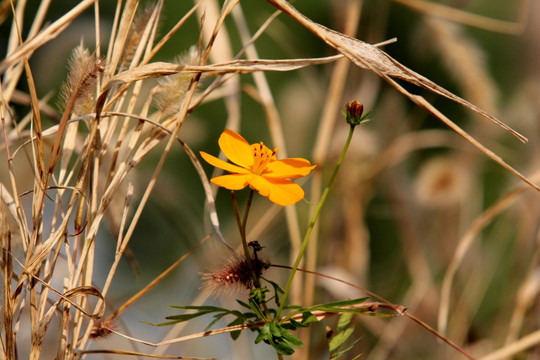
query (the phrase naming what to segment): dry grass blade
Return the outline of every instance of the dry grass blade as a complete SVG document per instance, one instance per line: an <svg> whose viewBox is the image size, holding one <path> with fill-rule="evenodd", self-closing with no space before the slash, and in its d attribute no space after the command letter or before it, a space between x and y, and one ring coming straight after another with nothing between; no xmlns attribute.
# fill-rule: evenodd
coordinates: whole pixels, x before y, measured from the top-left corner
<svg viewBox="0 0 540 360"><path fill-rule="evenodd" d="M3 0L1 4L0 5L0 23L4 23L3 22L10 12L11 10L11 1L9 0Z"/></svg>
<svg viewBox="0 0 540 360"><path fill-rule="evenodd" d="M499 360L508 358L521 352L527 349L531 348L540 344L540 330L537 330L529 334L512 343L505 346L489 354L478 359L479 360Z"/></svg>
<svg viewBox="0 0 540 360"><path fill-rule="evenodd" d="M2 340L3 351L6 357L14 358L15 354L15 333L13 330L13 316L15 312L14 302L11 301L11 281L14 276L11 255L11 251L12 241L11 232L8 225L4 201L0 205L0 221L1 253L2 265L1 269L4 275L3 288L3 310L2 321L4 332L6 336ZM0 192L3 196L4 192L4 188L0 187Z"/></svg>
<svg viewBox="0 0 540 360"><path fill-rule="evenodd" d="M222 74L237 73L250 73L258 71L289 71L312 65L330 63L342 57L341 54L324 58L312 59L278 60L236 60L229 62L219 64L194 66L190 65L181 65L161 62L157 62L139 66L116 75L109 80L103 87L100 95L97 101L96 112L99 115L104 106L110 90L115 86L125 84L129 84L141 80L166 76L180 73L205 74L209 76L214 76Z"/></svg>
<svg viewBox="0 0 540 360"><path fill-rule="evenodd" d="M41 118L39 107L39 102L35 88L35 84L28 60L25 56L24 61L24 65L27 76L27 79L30 92L33 118L33 123L35 130L36 134L37 154L37 173L41 180L45 173L44 156L44 148L42 136L42 132L43 130L41 124L42 123Z"/></svg>
<svg viewBox="0 0 540 360"><path fill-rule="evenodd" d="M136 301L139 299L156 285L189 256L189 255L211 236L208 235L203 238L194 246L190 249L174 263L170 266L147 285L136 294L129 299L115 311L107 317L104 321L109 321L114 319L124 311Z"/></svg>
<svg viewBox="0 0 540 360"><path fill-rule="evenodd" d="M104 350L88 350L81 352L84 354L112 354L130 356L145 357L149 358L170 359L175 359L196 360L213 360L214 358L189 357L180 356L166 355L156 355L130 351L112 350L108 350L102 349Z"/></svg>
<svg viewBox="0 0 540 360"><path fill-rule="evenodd" d="M480 143L448 118L423 98L423 97L411 94L397 84L396 82L394 86L417 104L428 111L439 119L449 127L494 161L513 174L538 191L540 191L540 186L527 177L525 176L508 164L500 157ZM386 80L392 81L390 78Z"/></svg>
<svg viewBox="0 0 540 360"><path fill-rule="evenodd" d="M526 143L526 138L474 105L442 88L428 79L416 73L402 65L376 47L326 28L309 20L289 4L280 0L266 0L291 16L326 42L341 52L358 66L367 68L383 78L409 99L432 114L473 145L493 160L538 191L540 191L540 187L504 161L504 160L480 143L457 125L445 116L422 97L409 92L391 78L395 77L425 88L459 103L498 124L522 141Z"/></svg>
<svg viewBox="0 0 540 360"><path fill-rule="evenodd" d="M356 306L355 312L410 318L422 327L402 319L381 327L381 318L364 321L372 336L358 342L354 351L385 346L385 354L414 359L416 352L439 355L438 337L471 359L457 344L474 347L467 327L488 287L465 294L455 302L467 311L452 313L447 338L427 325L434 321L433 303L447 313L454 300L451 279L439 299L440 271L461 271L473 250L467 243L500 211L500 221L515 215L495 203L493 210L476 198L454 203L460 219L443 219L455 229L440 240L446 247L431 251L445 260L436 271L424 257L433 241L417 243L408 225L425 225L420 212L429 208L412 194L408 204L384 184L387 171L403 192L418 189L415 170L401 174L414 150L463 152L463 157L450 157L456 163L463 159L482 160L486 155L530 185L539 191L536 163L536 127L511 119L531 136L531 143L516 162L536 176L525 177L473 137L478 132L487 145L486 126L500 134L500 129L482 120L463 130L422 97L409 92L402 84L419 86L416 90L445 97L500 125L524 142L525 138L491 116L498 110L509 112L477 83L491 79L482 62L483 41L475 44L448 23L429 24L432 38L448 62L439 70L456 75L466 101L395 61L378 47L353 38L382 38L388 6L404 9L401 4L433 16L446 15L423 0L396 0L369 8L383 17L361 14L363 0L321 1L336 13L340 33L310 21L285 0L266 0L276 8L242 10L240 0L198 0L190 5L160 0L122 0L111 8L98 0L81 0L48 23L52 0L36 2L0 0L0 23L11 9L5 53L0 60L0 118L3 134L0 155L5 170L0 172L0 270L3 276L0 357L78 359L102 356L192 359L205 359L228 341L228 333L247 329L264 332L271 317L254 320L248 313L226 326L229 312L201 332L191 320L174 325L166 336L129 324L140 308L151 306L151 318L171 296L197 295L188 309L204 308L210 294L200 289L192 271L214 265L222 256L241 258L225 239L236 239L227 213L222 213L204 163L191 147L202 150L223 126L267 137L280 149L279 157L287 157L287 146L310 153L321 172L319 178L308 179L317 190L326 170L325 158L337 152L331 137L343 94L355 94L369 108L376 97L387 115L363 128L349 156L354 156L343 182L337 182L330 222L321 223L321 241L311 248L305 267L316 268L316 262L328 263L373 282L386 275L367 264L387 237L379 235L373 225L373 242L369 244L371 196L390 194L390 215L397 218L392 230L402 248L399 278L410 278L394 302L410 305L411 312L353 284L365 282L328 277L333 285L345 285L343 292L319 293L310 274L325 276L305 269L293 287L302 289L291 303L306 307L329 295L343 300L362 290L375 301ZM540 337L531 320L540 281L535 271L540 249L528 239L538 235L536 199L528 196L515 208L519 222L515 272L521 276L528 260L529 276L506 294L517 303L504 345L485 359L494 360L540 344ZM262 241L270 258L283 263L299 249L301 226L308 204L286 207L254 202L246 239ZM295 48L290 27L302 25L324 41L336 56L297 58L305 43ZM307 359L326 341L310 329L296 330L304 345L294 356ZM512 26L449 11L446 17L481 27L508 30ZM158 271L142 284L124 282L123 263L126 258L143 277L148 269ZM63 96L51 79L65 66L67 46L75 50L68 67ZM203 254L197 255L215 234L229 248ZM433 115L451 129L426 130L425 117ZM491 184L490 174L478 166L468 180ZM247 358L252 348L230 345L234 358ZM466 280L473 285L494 271L485 267ZM114 332L125 339L110 336L111 347L96 348L97 342ZM174 272L174 293L158 291ZM272 60L276 45L290 55L288 60ZM283 11L293 18L293 22L269 24ZM277 324L303 320L302 315L289 315L275 320ZM490 200L503 198L488 188L477 191ZM250 16L264 15L252 37ZM400 92L379 92L382 78ZM80 30L87 46L79 45L69 36ZM165 168L178 151L181 157L170 174ZM524 0L511 7L521 12L534 3ZM140 250L162 251L161 244L169 251L163 258ZM405 97L416 104L410 113L403 112ZM147 213L162 210L148 228ZM335 313L312 311L319 321ZM147 354L136 349L141 343L155 348ZM491 331L489 339L500 339L504 329ZM259 58L255 45L269 54L269 60ZM449 208L438 208L426 216L439 219L436 211L454 211ZM366 219L354 232L351 224L366 215ZM190 357L170 352L173 343ZM499 321L512 311L498 307ZM270 316L279 290L275 288L276 296L268 300ZM416 335L432 339L432 345L415 340ZM513 156L511 145L501 143L508 156ZM224 300L234 316L236 303ZM473 229L461 234L462 225L471 223ZM367 246L355 247L351 241L363 240ZM450 238L463 239L455 250ZM178 273L181 264L192 274ZM65 39L52 40L68 29ZM405 37L413 28L400 27ZM474 218L479 211L484 218L473 223ZM405 353L395 345L406 342ZM502 301L507 298L493 296L490 301ZM381 126L392 131L371 131ZM468 185L463 194L474 193ZM473 60L460 60L467 53ZM535 245L534 257L527 251ZM487 327L478 327L482 337Z"/></svg>
<svg viewBox="0 0 540 360"><path fill-rule="evenodd" d="M177 31L185 22L197 9L199 5L195 4L176 24L154 47L142 63L145 63L155 56L155 55L165 44Z"/></svg>
<svg viewBox="0 0 540 360"><path fill-rule="evenodd" d="M429 35L430 41L434 50L440 53L440 57L448 72L459 86L464 96L472 102L481 108L492 114L497 114L498 95L497 86L494 79L490 76L489 66L486 66L485 53L478 44L469 34L465 32L463 27L451 22L432 17L424 17L423 22ZM481 126L482 131L486 131L485 127Z"/></svg>
<svg viewBox="0 0 540 360"><path fill-rule="evenodd" d="M523 18L518 22L505 21L474 14L445 5L430 1L420 0L392 0L395 2L402 4L418 11L449 20L487 30L492 31L516 35L523 33L526 23L526 10L528 7L528 0L522 1L523 13Z"/></svg>
<svg viewBox="0 0 540 360"><path fill-rule="evenodd" d="M212 188L204 170L197 157L188 145L177 137L177 141L181 144L196 170L201 180L207 199L210 219L215 233L226 246L234 253L235 253L234 249L230 246L223 236L220 226L215 205L215 201L212 192ZM101 118L104 118L116 116L121 116L133 119L150 124L158 128L165 133L170 133L170 130L153 120L132 114L117 112L105 112L101 114ZM1 195L5 197L5 202L8 206L14 217L17 215L16 209L13 200L7 191L3 191ZM90 120L95 118L95 114L90 114L70 119L67 124L71 124L85 120ZM58 131L58 125L48 128L44 133L44 135L50 135ZM20 146L15 153L31 142L36 140L37 137L33 137ZM0 190L4 189L2 183ZM132 166L136 165L135 161Z"/></svg>
<svg viewBox="0 0 540 360"><path fill-rule="evenodd" d="M114 41L110 42L106 65L105 76L107 78L112 76L120 63L122 54L123 54L127 39L130 35L130 29L134 20L139 2L136 0L128 0L125 4L123 10L121 10L122 3L118 2L117 12L114 18L119 19L118 30L118 34L113 31ZM115 20L115 32L117 23Z"/></svg>
<svg viewBox="0 0 540 360"><path fill-rule="evenodd" d="M379 75L383 74L389 77L394 77L424 88L445 97L466 107L484 117L494 122L509 132L521 141L526 142L526 138L500 121L474 105L443 88L421 75L404 66L395 60L383 51L373 46L362 41L345 35L325 27L312 21L299 12L290 4L282 0L266 0L270 3L297 21L331 46L351 60L358 66L372 70Z"/></svg>
<svg viewBox="0 0 540 360"><path fill-rule="evenodd" d="M0 183L0 198L2 201L1 210L2 208L2 215L0 218L4 220L4 222L7 218L6 213L6 206L9 211L14 219L18 219L18 214L17 207L16 203L6 187L5 188L4 184Z"/></svg>
<svg viewBox="0 0 540 360"><path fill-rule="evenodd" d="M441 333L446 333L449 312L451 292L454 277L462 261L476 236L498 215L515 203L515 202L529 187L524 185L510 192L481 214L471 225L461 238L457 246L452 260L448 267L443 280L441 290L441 302L439 307L438 324L438 328ZM537 180L538 176L533 179Z"/></svg>
<svg viewBox="0 0 540 360"><path fill-rule="evenodd" d="M157 62L139 66L116 75L104 86L102 93L117 85L129 83L136 81L181 73L206 73L210 76L232 73L250 73L260 71L290 71L299 69L307 66L330 63L337 60L342 57L341 54L327 57L312 59L276 60L236 60L224 63L209 65L180 65L171 63Z"/></svg>
<svg viewBox="0 0 540 360"><path fill-rule="evenodd" d="M209 213L209 217L215 233L233 254L236 254L236 252L229 244L225 239L222 233L217 212L214 198L211 186L207 176L200 162L195 154L188 145L179 139L178 139L192 162L202 182L206 196Z"/></svg>
<svg viewBox="0 0 540 360"><path fill-rule="evenodd" d="M210 53L214 46L218 35L222 29L223 24L226 18L234 8L239 1L240 0L226 0L223 5L220 13L218 17L215 22L215 25L213 31L208 40L205 51L203 55L201 64L206 64L209 58ZM203 26L204 22L201 18L201 30L205 31ZM202 36L200 39L202 40Z"/></svg>
<svg viewBox="0 0 540 360"><path fill-rule="evenodd" d="M56 308L61 302L68 302L83 314L91 318L100 318L104 315L105 307L103 306L99 307L95 313L91 313L85 310L72 300L74 298L84 296L92 295L102 300L104 300L102 293L97 288L90 286L81 286L68 290L64 294L58 291L34 274L15 257L10 253L11 258L15 260L23 269L25 273L39 282L44 286L60 297L55 306L52 307ZM15 298L17 291L9 297Z"/></svg>
<svg viewBox="0 0 540 360"><path fill-rule="evenodd" d="M40 33L23 44L15 51L4 58L0 64L0 73L2 73L8 68L19 61L24 56L28 56L38 48L47 42L55 38L77 17L85 10L94 3L95 0L83 0L69 12L53 23Z"/></svg>

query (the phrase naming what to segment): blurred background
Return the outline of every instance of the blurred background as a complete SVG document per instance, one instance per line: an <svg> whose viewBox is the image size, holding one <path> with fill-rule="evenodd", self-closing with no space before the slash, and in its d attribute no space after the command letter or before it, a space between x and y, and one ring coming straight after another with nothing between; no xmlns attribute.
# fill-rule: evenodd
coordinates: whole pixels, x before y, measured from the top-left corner
<svg viewBox="0 0 540 360"><path fill-rule="evenodd" d="M540 195L490 159L371 72L338 62L289 72L265 72L283 131L287 157L304 157L318 165L318 172L302 183L308 201L315 201L335 165L349 130L339 111L354 98L373 110L372 121L357 129L350 149L320 220L316 244L309 249L305 266L352 282L403 306L478 358L540 328L539 295ZM411 0L296 0L294 6L313 21L372 44L398 38L382 48L396 60L505 122L530 140L525 145L500 128L459 105L427 91L404 83L409 91L421 95L471 135L539 185L540 179L540 1L445 0L427 2ZM116 307L157 276L211 231L202 184L188 157L178 145L169 156L129 246L129 258L123 261L108 298L111 309ZM167 278L123 314L118 330L148 341L159 342L171 328L154 328L140 321L159 323L176 312L167 305L212 304L235 307L235 296L245 299L246 293L211 296L202 291L201 274L222 264L228 251L215 236L194 252ZM435 359L458 358L458 354L420 326L405 318L355 317L355 336L361 340L350 353L369 359ZM45 117L49 127L58 121L58 90L66 77L67 60L73 48L83 41L91 50L95 47L94 12L88 10L58 37L36 51L30 60L39 97L50 96L51 113ZM278 15L254 44L261 59L315 58L333 55L337 52L286 15ZM264 254L274 264L289 264L293 247L286 212L277 208L265 198L256 197L248 225L250 235L265 247ZM179 135L193 150L218 155L217 139L232 117L225 95L203 103L187 118ZM254 335L246 332L235 343L226 335L187 341L159 351L224 359L275 358L270 346L253 345ZM232 88L239 100L238 124L241 134L251 143L262 141L274 148L266 111L255 90L257 85L252 75L238 75ZM308 275L298 283L293 299L315 303L365 296L360 291ZM196 16L191 17L155 57L155 61L172 61L198 43L201 9L218 3L203 0ZM307 346L297 353L298 358L327 358L326 326L335 327L335 318L315 325L310 334L302 334ZM240 243L228 192L221 188L215 198L224 236L235 247ZM210 62L227 61L244 46L233 16L224 21L228 37L218 39L229 53L216 46ZM251 35L275 12L267 2L249 0L239 1ZM102 284L116 248L105 225L97 245L97 260L104 266L94 274L97 286ZM192 1L164 1L161 34L165 34L193 5ZM138 197L148 183L161 152L148 155L131 175ZM100 2L102 54L106 49L117 3ZM52 22L73 7L73 1L53 1L48 16ZM305 230L312 210L307 202L295 206L301 235ZM210 320L202 319L177 330L176 336L202 331ZM129 348L127 341L112 337L93 345L99 348ZM288 272L272 268L267 276L284 285ZM540 359L539 343L515 359ZM2 23L0 49L4 54L10 22ZM14 110L19 115L27 113L28 105L20 104ZM241 205L246 198L247 190L237 193ZM141 11L153 1L141 1ZM329 138L326 146L319 146L323 137ZM203 163L209 177L213 169ZM27 91L22 81L19 90Z"/></svg>

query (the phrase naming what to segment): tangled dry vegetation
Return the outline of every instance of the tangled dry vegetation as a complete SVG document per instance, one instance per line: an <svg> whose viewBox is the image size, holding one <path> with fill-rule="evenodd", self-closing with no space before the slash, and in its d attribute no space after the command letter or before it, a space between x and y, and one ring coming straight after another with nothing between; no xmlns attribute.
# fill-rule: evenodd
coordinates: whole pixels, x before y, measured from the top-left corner
<svg viewBox="0 0 540 360"><path fill-rule="evenodd" d="M338 110L353 97L374 110L374 120L357 134L317 231L309 245L303 267L349 281L407 308L406 316L389 319L359 316L355 336L360 340L351 352L371 359L442 358L533 359L540 357L540 325L538 314L540 283L540 174L539 81L516 80L514 97L499 105L497 85L483 61L483 50L463 28L467 26L518 37L525 33L525 19L500 21L424 0L388 0L375 5L359 0L328 2L340 21L336 31L312 21L284 0L260 1L266 15L252 33L239 0L201 0L183 14L167 13L168 1L118 1L110 22L102 23L103 1L84 0L52 21L47 15L51 1L43 0L35 10L24 1L1 1L0 19L7 36L0 65L0 111L2 131L0 177L0 219L2 288L1 359L38 358L77 359L134 355L168 358L216 357L221 358L259 358L273 355L242 339L229 343L226 327L204 334L200 324L182 323L165 334L146 324L130 331L125 310L146 301L154 288L188 258L197 263L177 277L188 294L197 293L192 304L204 304L210 294L198 291L201 284L193 274L204 271L216 256L210 242L236 244L212 187L193 147L198 130L208 137L224 129L248 128L268 136L284 158L290 147L318 165L318 172L303 186L309 201L317 200L343 137ZM172 151L181 150L194 166L181 171L197 173L199 185L183 193L200 192L207 215L186 214L178 223L209 222L207 237L192 233L185 251L159 275L129 293L110 296L124 258L136 269L137 257L129 250L146 208L152 197ZM381 38L390 8L417 14L425 41L441 56L441 68L453 78L456 91L447 90L388 55L394 41ZM257 215L248 237L261 240L275 263L291 263L298 252L309 204L290 205L281 212L263 199L252 209ZM73 49L63 87L38 91L40 78L34 54L72 29L73 21L83 16L94 19L95 44L84 40ZM325 43L328 55L315 58L260 59L256 42L267 34L285 48L294 47L294 31L282 26L286 16L293 20L294 29L306 29ZM300 274L289 299L305 306L322 301L365 296L359 289L325 278ZM156 61L162 49L178 39L189 21L199 23L193 47L177 50L177 61ZM294 357L312 360L327 350L323 328L298 333L305 344ZM267 78L277 72L302 75L279 90L287 93L278 99ZM445 97L444 108L464 108L460 120L452 120L432 104ZM198 108L217 106L222 113L223 122L203 120ZM254 100L262 118L255 119L242 113L242 98ZM179 301L170 292L160 289L161 307ZM114 243L107 258L95 252L99 242ZM525 15L535 6L528 0L513 5ZM440 121L443 126L423 126L427 116ZM161 322L157 315L135 320ZM207 248L207 255L196 255L195 248ZM171 28L161 25L165 11ZM363 18L371 25L358 29ZM208 301L231 301L218 296ZM357 38L373 39L374 46ZM314 65L324 71L309 72ZM102 32L109 25L106 42ZM375 13L379 21L368 20Z"/></svg>

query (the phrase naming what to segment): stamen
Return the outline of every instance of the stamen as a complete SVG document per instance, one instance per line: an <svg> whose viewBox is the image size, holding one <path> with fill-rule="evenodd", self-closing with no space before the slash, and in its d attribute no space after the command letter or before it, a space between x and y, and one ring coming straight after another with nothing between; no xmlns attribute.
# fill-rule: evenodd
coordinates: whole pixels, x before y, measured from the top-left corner
<svg viewBox="0 0 540 360"><path fill-rule="evenodd" d="M275 154L275 150L271 151L263 145L262 141L261 143L252 145L254 161L251 169L254 174L261 175L266 169L267 165L272 159Z"/></svg>

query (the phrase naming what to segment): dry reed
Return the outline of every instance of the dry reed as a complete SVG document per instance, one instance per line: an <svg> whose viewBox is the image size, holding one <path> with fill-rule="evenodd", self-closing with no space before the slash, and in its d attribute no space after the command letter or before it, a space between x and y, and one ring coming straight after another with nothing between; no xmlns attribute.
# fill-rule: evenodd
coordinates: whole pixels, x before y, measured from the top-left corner
<svg viewBox="0 0 540 360"><path fill-rule="evenodd" d="M266 18L251 35L252 22L241 6L246 2L202 0L180 15L167 13L168 2L157 0L145 8L136 0L118 1L110 22L110 39L102 39L103 4L96 0L84 0L53 21L48 20L50 1L43 0L35 12L24 2L1 2L0 21L9 31L0 65L0 111L2 131L0 185L0 219L2 288L1 359L38 358L78 359L109 354L186 359L202 350L186 345L179 355L165 355L171 345L195 339L212 343L217 335L251 328L246 325L225 326L203 333L184 323L149 341L150 329L130 335L126 310L145 299L188 258L202 264L196 268L209 269L205 262L219 263L214 253L204 258L193 251L211 237L193 233L186 249L173 264L134 293L119 300L114 285L125 257L135 269L138 260L130 249L143 217L176 148L186 155L194 167L182 171L195 173L202 191L177 179L190 192L200 191L216 242L233 261L209 277L214 292L229 281L234 268L242 267L245 276L237 282L248 288L251 280L243 262L234 256L235 236L216 202L216 189L210 185L203 166L191 148L189 125L199 119L205 136L223 128L252 129L268 135L281 156L287 157L291 137L270 78L274 72L295 74L317 66L331 71L316 80L328 85L317 90L323 104L310 104L322 114L303 127L307 144L293 144L320 166L310 184L309 201L318 201L341 127L336 122L340 107L354 94L370 94L366 106L375 108L374 123L362 136L370 141L352 148L351 161L334 191L328 218L323 219L308 250L305 273L297 278L291 300L306 306L332 295L321 292L313 272L323 265L358 281L331 294L366 293L380 302L359 305L367 314L385 308L414 321L361 317L364 334L354 351L367 353L370 359L425 357L446 359L435 339L437 335L468 358L503 359L521 353L524 359L535 359L540 341L538 320L533 318L540 291L538 226L538 175L527 175L490 149L500 149L492 136L485 138L486 118L525 143L525 137L495 117L497 85L484 65L481 45L468 38L457 25L432 19L437 16L462 24L519 35L527 25L522 15L517 22L501 21L419 0L393 0L421 13L448 72L463 91L463 99L394 59L380 46L358 40L366 5L363 1L345 1L346 15L339 32L314 22L284 0L267 0ZM278 207L256 202L249 238L264 238L270 256L288 263L297 256L307 211L301 204L287 207L282 218ZM38 90L42 76L33 67L41 49L51 44L81 16L93 16L96 43L74 45L63 86L41 95ZM328 45L337 54L310 58L261 59L256 44L281 24L280 11ZM479 152L500 165L499 177L518 178L523 182L513 190L504 189L492 194L489 206L483 203L482 194L492 190L483 182ZM423 96L412 93L404 83L443 97L477 115L468 129L451 120ZM190 21L199 26L191 48L175 50L176 61L157 61L157 56L187 31ZM325 341L310 330L301 335L306 346L297 353L298 358L311 359ZM224 102L226 125L201 120L204 109L218 102ZM454 131L420 128L417 120L427 113ZM245 116L242 103L245 95L255 100L264 121ZM416 159L416 154L435 148L444 148L447 156ZM524 221L514 234L489 230L501 221L503 227ZM192 305L204 304L210 295L187 283L186 287L199 294ZM112 343L115 348L97 348L97 342L123 338L128 343ZM113 243L108 259L103 259L98 247L108 240ZM406 111L400 95L417 105L422 112ZM201 356L222 355L220 342ZM531 174L538 173L538 163L531 162L522 166ZM377 227L391 219L393 231L378 232ZM515 234L516 254L504 254ZM135 347L138 342L156 348L152 354ZM203 218L192 215L181 223L204 222ZM495 323L511 325L495 332L488 329ZM540 148L534 135L530 145L533 153ZM162 307L174 300L160 293ZM389 96L382 80L398 91ZM525 14L530 2L519 4L520 13ZM164 30L164 12L173 24ZM330 318L334 314L317 312L318 319ZM502 291L495 276L505 275ZM248 84L242 74L250 74L254 83ZM427 325L438 320L438 332ZM491 236L501 240L488 247ZM307 76L297 82L307 88ZM492 304L486 300L494 293L497 298ZM382 233L394 240L376 238ZM510 206L530 201L526 207ZM394 118L378 119L382 113Z"/></svg>

